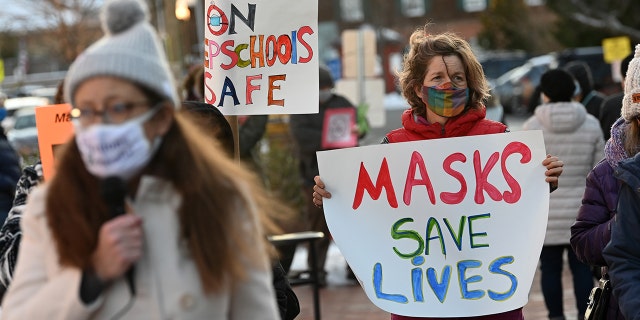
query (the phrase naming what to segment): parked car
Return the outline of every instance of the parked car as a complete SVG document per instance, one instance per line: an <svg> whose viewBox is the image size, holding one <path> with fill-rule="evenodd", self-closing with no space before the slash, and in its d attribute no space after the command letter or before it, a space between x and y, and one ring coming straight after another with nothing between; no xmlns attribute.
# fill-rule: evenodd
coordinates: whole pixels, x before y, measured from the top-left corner
<svg viewBox="0 0 640 320"><path fill-rule="evenodd" d="M38 147L38 141L35 114L35 108L31 107L32 108L23 108L15 112L14 116L15 120L13 128L7 132L7 139L12 146L20 155L25 156L37 154L39 150Z"/></svg>
<svg viewBox="0 0 640 320"><path fill-rule="evenodd" d="M500 101L499 95L495 93L493 89L490 92L490 96L488 100L487 100L485 104L486 112L486 118L492 120L500 122L506 124L505 118L505 114L504 109Z"/></svg>
<svg viewBox="0 0 640 320"><path fill-rule="evenodd" d="M525 114L531 112L536 105L538 98L533 96L539 83L540 77L545 71L555 68L561 68L571 61L578 60L586 62L589 66L592 73L595 89L606 94L610 94L619 91L619 85L613 81L611 71L611 65L604 61L603 51L601 47L583 47L567 49L559 52L555 52L531 58L522 65L511 70L504 74L494 81L495 89L496 93L501 96L501 102L507 112L518 114Z"/></svg>
<svg viewBox="0 0 640 320"><path fill-rule="evenodd" d="M50 100L48 98L44 97L28 96L30 97L22 97L12 98L6 99L4 105L7 111L7 115L1 124L6 133L13 128L15 120L14 114L19 110L26 108L34 108L36 107L50 104Z"/></svg>
<svg viewBox="0 0 640 320"><path fill-rule="evenodd" d="M508 71L525 63L529 57L524 51L492 51L490 52L483 52L479 59L484 71L485 76L489 81L493 81Z"/></svg>
<svg viewBox="0 0 640 320"><path fill-rule="evenodd" d="M527 107L538 84L543 73L550 69L556 68L559 65L554 54L548 54L531 58L522 65L511 70L499 77L495 82L495 91L500 98L500 101L506 112L517 114L526 114L528 111Z"/></svg>

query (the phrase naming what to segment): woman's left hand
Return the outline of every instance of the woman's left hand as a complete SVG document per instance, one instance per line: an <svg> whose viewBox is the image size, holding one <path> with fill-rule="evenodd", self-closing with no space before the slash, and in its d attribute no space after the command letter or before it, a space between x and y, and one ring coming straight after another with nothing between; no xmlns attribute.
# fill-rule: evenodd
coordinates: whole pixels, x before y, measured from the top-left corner
<svg viewBox="0 0 640 320"><path fill-rule="evenodd" d="M542 165L546 167L545 176L546 176L545 181L549 183L553 189L558 188L558 183L559 177L562 173L564 163L558 157L550 155L546 155L548 156L543 160Z"/></svg>

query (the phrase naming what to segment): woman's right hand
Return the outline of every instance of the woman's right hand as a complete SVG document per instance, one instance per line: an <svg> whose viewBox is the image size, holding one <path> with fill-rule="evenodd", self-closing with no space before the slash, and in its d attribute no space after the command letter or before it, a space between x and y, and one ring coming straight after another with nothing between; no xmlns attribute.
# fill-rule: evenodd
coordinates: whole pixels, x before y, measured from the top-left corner
<svg viewBox="0 0 640 320"><path fill-rule="evenodd" d="M143 239L142 218L133 214L125 214L114 218L104 223L100 228L97 247L92 256L93 272L105 283L120 277L129 270L132 265L141 257L143 248Z"/></svg>
<svg viewBox="0 0 640 320"><path fill-rule="evenodd" d="M314 192L313 193L313 202L316 207L322 207L323 203L323 198L327 198L327 199L331 198L331 194L327 191L325 190L325 186L320 177L321 176L315 176L314 179L315 184L313 188Z"/></svg>

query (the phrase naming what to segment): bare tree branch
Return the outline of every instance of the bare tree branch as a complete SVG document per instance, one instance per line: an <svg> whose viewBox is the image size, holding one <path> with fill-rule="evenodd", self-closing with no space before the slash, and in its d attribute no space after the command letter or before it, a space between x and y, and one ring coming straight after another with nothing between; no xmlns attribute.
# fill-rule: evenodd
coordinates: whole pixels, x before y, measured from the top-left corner
<svg viewBox="0 0 640 320"><path fill-rule="evenodd" d="M637 39L640 39L640 30L634 26L624 25L619 18L621 13L625 12L629 8L631 4L630 0L620 0L615 9L607 8L600 8L595 5L591 5L582 0L571 0L570 3L575 7L576 11L575 13L571 14L571 17L580 23L597 28L603 28L618 33L626 34Z"/></svg>
<svg viewBox="0 0 640 320"><path fill-rule="evenodd" d="M40 30L39 33L51 35L40 41L52 51L62 57L68 62L73 61L78 54L99 36L99 24L97 16L97 0L13 0L15 8L20 8L14 12L0 16L5 21L9 20L4 24L13 30Z"/></svg>

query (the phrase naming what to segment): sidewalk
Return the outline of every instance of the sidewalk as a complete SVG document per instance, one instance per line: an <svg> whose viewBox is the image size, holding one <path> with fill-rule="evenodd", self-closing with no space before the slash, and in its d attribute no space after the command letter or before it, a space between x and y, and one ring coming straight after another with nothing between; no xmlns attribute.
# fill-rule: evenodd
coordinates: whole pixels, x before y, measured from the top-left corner
<svg viewBox="0 0 640 320"><path fill-rule="evenodd" d="M370 301L357 283L346 280L345 273L345 261L337 247L332 242L327 259L328 286L321 290L321 315L323 320L390 320L390 314L378 308ZM525 320L547 319L547 313L540 288L539 272L537 271L530 294L529 302L524 308ZM570 272L566 263L563 275L563 283L565 314L567 320L577 320L577 314ZM310 286L298 286L293 288L299 298L301 307L301 314L295 319L304 320L313 320L312 290ZM292 266L292 270L305 269L307 251L303 246L299 246L296 252Z"/></svg>

